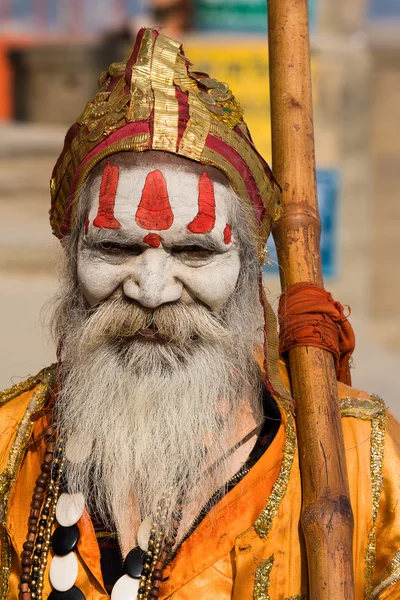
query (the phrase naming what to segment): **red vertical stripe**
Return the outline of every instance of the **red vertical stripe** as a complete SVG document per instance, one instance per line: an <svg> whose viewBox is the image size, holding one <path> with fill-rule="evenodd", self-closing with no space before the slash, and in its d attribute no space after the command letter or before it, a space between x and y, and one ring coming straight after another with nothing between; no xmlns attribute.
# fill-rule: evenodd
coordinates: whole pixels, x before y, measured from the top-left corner
<svg viewBox="0 0 400 600"><path fill-rule="evenodd" d="M116 166L111 166L110 162L108 162L104 170L100 187L99 204L98 213L93 222L93 225L100 228L117 229L121 228L120 223L115 219L114 214L115 199L118 185L119 173L119 168Z"/></svg>
<svg viewBox="0 0 400 600"><path fill-rule="evenodd" d="M204 171L199 180L198 212L198 213L192 222L187 227L190 232L198 234L203 234L212 231L215 224L215 205L214 188L213 183Z"/></svg>
<svg viewBox="0 0 400 600"><path fill-rule="evenodd" d="M136 222L142 229L155 230L165 230L170 228L173 222L174 217L169 200L166 182L161 172L158 170L151 172L147 175L140 202L135 217Z"/></svg>

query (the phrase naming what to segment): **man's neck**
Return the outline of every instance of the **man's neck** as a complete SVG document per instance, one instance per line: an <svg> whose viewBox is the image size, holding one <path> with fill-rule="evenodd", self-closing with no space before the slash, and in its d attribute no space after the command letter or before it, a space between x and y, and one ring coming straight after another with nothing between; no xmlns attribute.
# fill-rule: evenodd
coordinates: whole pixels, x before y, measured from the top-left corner
<svg viewBox="0 0 400 600"><path fill-rule="evenodd" d="M241 404L234 421L237 425L230 438L227 454L230 454L225 465L226 473L226 480L224 484L228 483L241 468L249 456L257 440L260 424L256 421L252 407L253 403L248 399ZM125 518L123 523L118 524L118 536L123 557L137 544L137 532L141 522L139 509L136 501L133 499L130 514ZM190 528L204 508L204 504L198 500L198 492L193 488L187 495L183 506L181 523L178 531L177 542L185 537ZM218 490L212 487L213 466L218 467L219 460L215 465L205 465L204 472L198 482L198 486L211 488L210 499ZM207 442L212 444L212 439Z"/></svg>

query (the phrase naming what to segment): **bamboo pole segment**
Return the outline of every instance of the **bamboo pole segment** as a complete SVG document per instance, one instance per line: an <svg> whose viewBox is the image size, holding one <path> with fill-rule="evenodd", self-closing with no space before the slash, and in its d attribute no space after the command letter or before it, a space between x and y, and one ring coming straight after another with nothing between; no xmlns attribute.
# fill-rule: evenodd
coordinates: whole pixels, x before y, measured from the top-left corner
<svg viewBox="0 0 400 600"><path fill-rule="evenodd" d="M282 187L282 214L273 229L281 272L282 290L299 281L323 284L319 245L320 229L316 182L309 43L308 0L268 0L268 12L273 170ZM309 578L310 600L352 600L354 595L352 552L353 517L350 502L334 360L329 352L313 347L298 347L289 352L290 377L295 400L303 499L301 522L306 545Z"/></svg>

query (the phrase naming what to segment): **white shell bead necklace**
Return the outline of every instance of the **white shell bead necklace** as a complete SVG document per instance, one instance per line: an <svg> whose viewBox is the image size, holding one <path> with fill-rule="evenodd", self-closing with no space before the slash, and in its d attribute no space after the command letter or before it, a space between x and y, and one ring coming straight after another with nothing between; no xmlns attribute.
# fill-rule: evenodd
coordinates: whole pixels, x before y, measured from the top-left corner
<svg viewBox="0 0 400 600"><path fill-rule="evenodd" d="M159 566L159 557L164 536L167 509L170 494L168 490L164 495L158 507L155 521L153 525L150 517L145 518L140 525L137 535L138 545L129 552L124 561L125 574L116 581L111 594L111 600L139 600L158 597L158 589L161 582L160 576L156 577L156 588L152 582L152 575L162 571L154 569ZM81 493L70 494L64 491L57 499L55 509L55 515L58 525L52 536L52 546L54 553L50 566L49 576L51 584L55 593L50 593L49 600L59 592L63 592L64 600L85 600L84 596L80 589L75 585L78 577L78 561L74 552L79 538L78 522L82 518L85 508L85 499Z"/></svg>

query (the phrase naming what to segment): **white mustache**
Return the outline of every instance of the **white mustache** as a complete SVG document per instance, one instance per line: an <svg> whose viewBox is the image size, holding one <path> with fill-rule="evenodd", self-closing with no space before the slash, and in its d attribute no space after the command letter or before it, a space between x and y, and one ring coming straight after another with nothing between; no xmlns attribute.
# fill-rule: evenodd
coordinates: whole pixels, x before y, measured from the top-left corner
<svg viewBox="0 0 400 600"><path fill-rule="evenodd" d="M181 347L186 347L195 341L202 342L226 343L232 335L221 318L210 311L202 305L196 304L187 305L180 303L162 306L155 309L149 309L134 303L129 303L118 296L106 302L89 311L81 332L80 345L82 351L86 351L97 347L107 341L114 341L121 338L132 338L142 330L153 329L168 342Z"/></svg>

